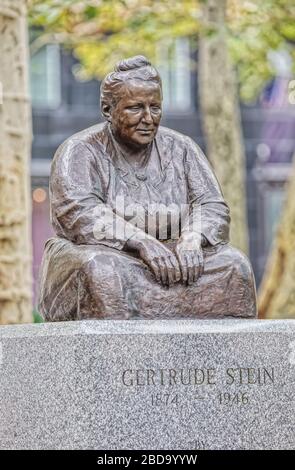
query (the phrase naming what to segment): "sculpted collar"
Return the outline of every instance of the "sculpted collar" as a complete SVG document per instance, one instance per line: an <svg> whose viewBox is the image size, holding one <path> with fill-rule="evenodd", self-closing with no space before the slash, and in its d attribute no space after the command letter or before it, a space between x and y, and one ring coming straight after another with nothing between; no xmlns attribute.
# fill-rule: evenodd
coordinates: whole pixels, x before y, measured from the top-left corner
<svg viewBox="0 0 295 470"><path fill-rule="evenodd" d="M119 143L115 142L109 123L106 123L105 130L107 138L106 150L111 159L114 166L119 172L121 177L128 183L138 188L141 183L135 176L134 171L128 168L128 164L127 164L121 160L125 157L118 155L118 149ZM165 179L166 170L173 156L173 139L170 137L161 135L160 128L152 144L155 148L159 156L161 168L160 174L153 178L152 184L156 187Z"/></svg>

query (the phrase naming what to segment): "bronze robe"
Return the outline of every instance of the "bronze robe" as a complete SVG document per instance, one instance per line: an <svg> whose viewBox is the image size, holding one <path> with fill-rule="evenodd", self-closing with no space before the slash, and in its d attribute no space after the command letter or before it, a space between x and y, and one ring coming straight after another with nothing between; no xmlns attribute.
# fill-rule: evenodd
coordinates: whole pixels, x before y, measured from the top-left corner
<svg viewBox="0 0 295 470"><path fill-rule="evenodd" d="M51 219L57 237L47 241L41 269L39 310L47 321L77 320L87 318L135 319L140 318L148 319L181 317L189 318L256 317L255 285L250 264L246 256L228 244L230 216L229 211L208 161L200 149L190 138L161 126L151 146L151 154L144 173L137 175L118 150L108 124L104 123L92 127L74 135L58 148L53 161L50 181ZM125 206L134 204L141 205L145 214L149 213L149 205L155 204L178 208L188 205L187 223L191 223L195 215L194 208L201 207L201 232L207 241L207 246L203 249L205 264L204 274L190 286L179 283L166 287L158 283L150 269L134 254L124 251L124 246L130 235L130 227L135 232L141 229L133 227L131 216L118 209L118 198L124 200ZM171 219L167 218L167 234L159 233L159 222L155 222L156 226L155 236L168 245L173 251L176 241L171 239ZM115 230L113 222L107 224L104 215L109 211L122 230ZM147 230L144 220L142 229Z"/></svg>

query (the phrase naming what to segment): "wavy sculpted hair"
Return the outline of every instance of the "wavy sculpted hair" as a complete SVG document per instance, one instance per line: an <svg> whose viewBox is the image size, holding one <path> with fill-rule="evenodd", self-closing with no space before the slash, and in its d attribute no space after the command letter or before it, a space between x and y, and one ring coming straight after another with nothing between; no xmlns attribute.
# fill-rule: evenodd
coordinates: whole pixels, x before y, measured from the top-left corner
<svg viewBox="0 0 295 470"><path fill-rule="evenodd" d="M116 105L116 104L120 98L119 93L122 86L127 80L132 80L136 79L155 82L159 85L162 91L162 84L160 76L157 70L153 67L148 59L142 55L138 55L121 61L116 64L114 71L108 74L101 83L100 92L100 99L101 113L105 116L105 112L109 111L112 106Z"/></svg>

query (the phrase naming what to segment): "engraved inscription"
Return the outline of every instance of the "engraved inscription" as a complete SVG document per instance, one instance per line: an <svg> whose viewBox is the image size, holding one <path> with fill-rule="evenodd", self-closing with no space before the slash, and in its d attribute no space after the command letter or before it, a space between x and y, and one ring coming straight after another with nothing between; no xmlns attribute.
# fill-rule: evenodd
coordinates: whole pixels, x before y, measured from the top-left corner
<svg viewBox="0 0 295 470"><path fill-rule="evenodd" d="M274 367L230 367L222 369L218 369L207 367L191 368L180 369L170 368L126 369L122 371L121 380L124 386L131 389L148 388L151 392L149 400L150 405L157 407L173 407L183 405L187 399L192 400L196 406L209 400L214 400L215 403L221 407L238 407L249 406L254 398L249 392L249 388L240 390L240 387L251 387L272 386L275 382L276 376ZM184 387L188 392L187 394L180 393L180 388Z"/></svg>
<svg viewBox="0 0 295 470"><path fill-rule="evenodd" d="M168 393L162 394L163 393L160 393L156 394L152 394L151 397L151 404L155 406L159 406L164 405L164 406L177 405L179 404L179 395L177 394L172 394Z"/></svg>
<svg viewBox="0 0 295 470"><path fill-rule="evenodd" d="M238 392L233 394L231 393L226 392L224 393L220 393L218 396L218 400L220 405L245 405L249 404L249 397L247 393Z"/></svg>
<svg viewBox="0 0 295 470"><path fill-rule="evenodd" d="M205 369L192 368L193 369L128 369L123 371L122 378L123 385L131 387L134 386L140 387L141 386L167 386L182 385L186 386L193 385L215 385L216 381L215 374L216 370L211 368Z"/></svg>
<svg viewBox="0 0 295 470"><path fill-rule="evenodd" d="M263 368L229 368L226 370L227 378L226 383L230 385L235 384L241 385L246 384L250 385L253 384L264 385L268 383L274 383L274 368L269 369Z"/></svg>
<svg viewBox="0 0 295 470"><path fill-rule="evenodd" d="M181 386L216 385L219 383L229 385L263 385L274 384L275 380L275 372L273 367L268 368L264 367L255 368L243 367L238 367L234 368L228 368L218 374L215 368L163 369L127 369L122 372L122 382L124 386L129 387Z"/></svg>

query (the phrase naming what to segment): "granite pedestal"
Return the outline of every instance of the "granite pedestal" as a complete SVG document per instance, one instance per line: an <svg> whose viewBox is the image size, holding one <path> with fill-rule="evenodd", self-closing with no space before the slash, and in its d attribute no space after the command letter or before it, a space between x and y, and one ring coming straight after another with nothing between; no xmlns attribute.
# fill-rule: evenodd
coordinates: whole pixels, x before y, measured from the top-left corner
<svg viewBox="0 0 295 470"><path fill-rule="evenodd" d="M295 445L295 425L294 421L295 401L295 321L222 320L206 321L181 320L177 321L86 321L0 327L0 449L175 449L182 450L205 449L293 449Z"/></svg>

